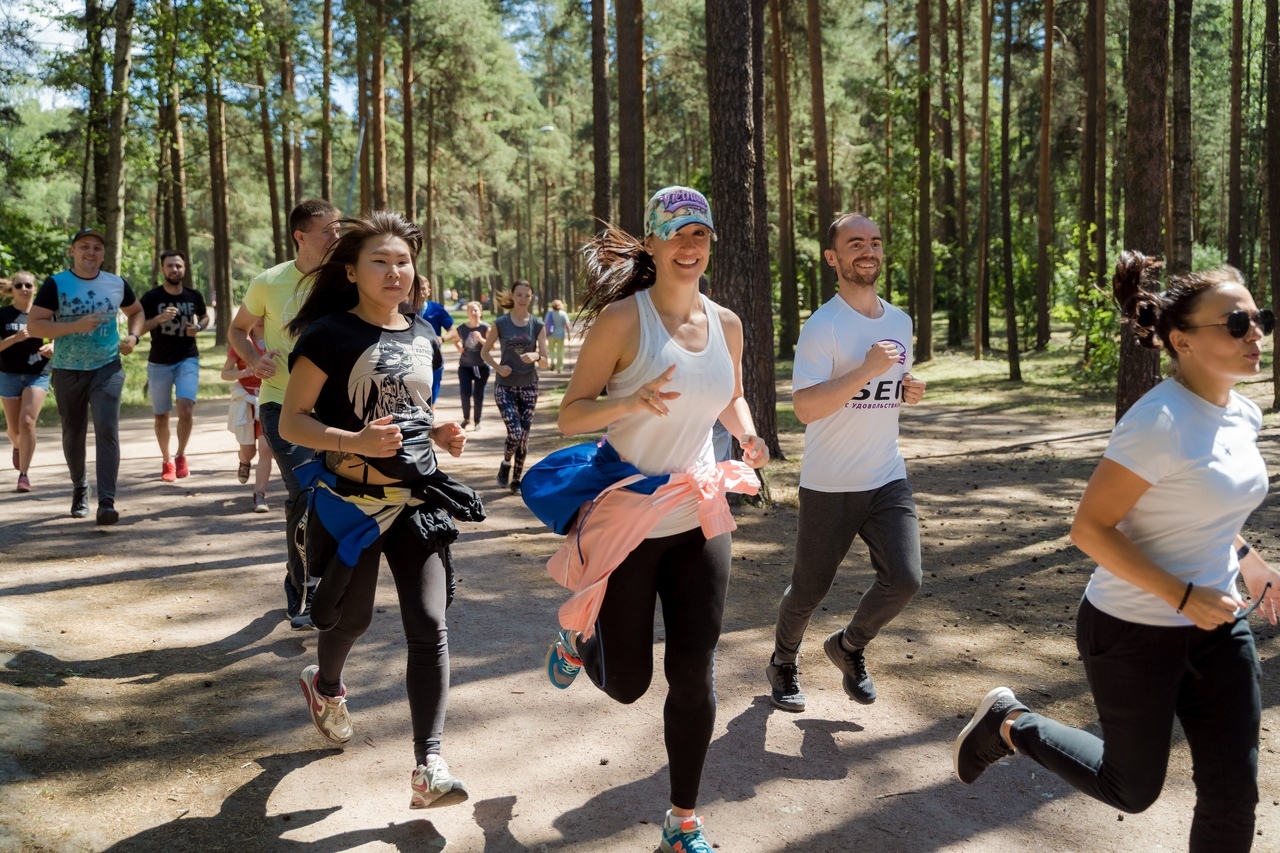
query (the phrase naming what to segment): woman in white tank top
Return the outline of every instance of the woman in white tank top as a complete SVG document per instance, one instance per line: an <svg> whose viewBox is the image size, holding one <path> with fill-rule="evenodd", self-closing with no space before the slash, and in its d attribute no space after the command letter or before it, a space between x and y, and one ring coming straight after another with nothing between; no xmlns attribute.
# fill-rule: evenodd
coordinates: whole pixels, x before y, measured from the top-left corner
<svg viewBox="0 0 1280 853"><path fill-rule="evenodd" d="M643 244L611 226L586 247L588 290L581 316L589 328L560 409L559 426L567 436L607 430L607 440L623 459L648 475L709 470L715 465L710 430L718 418L740 442L746 463L757 468L768 462L768 449L756 432L741 386L742 324L737 316L699 293L698 283L707 266L714 228L707 200L695 190L671 186L655 194L646 207ZM660 599L666 634L664 666L669 687L664 714L671 783L671 808L664 823L660 850L710 853L694 808L715 718L712 667L721 627L731 556L730 534L705 538L699 520L696 494L676 504L611 575L591 638L564 630L549 651L546 668L554 686L566 689L583 667L600 689L621 702L632 703L647 691L652 676L653 612Z"/></svg>

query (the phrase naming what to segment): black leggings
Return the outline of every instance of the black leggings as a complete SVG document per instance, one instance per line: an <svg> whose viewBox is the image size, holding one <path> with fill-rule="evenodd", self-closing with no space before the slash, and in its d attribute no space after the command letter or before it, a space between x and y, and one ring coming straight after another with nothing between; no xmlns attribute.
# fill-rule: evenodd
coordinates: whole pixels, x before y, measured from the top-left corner
<svg viewBox="0 0 1280 853"><path fill-rule="evenodd" d="M385 554L395 582L408 650L406 681L417 764L425 763L426 754L439 754L449 689L449 658L446 619L447 587L445 566L440 552L426 550L411 528L410 513L404 512L381 537L364 551L353 570L347 570L334 561L326 569L317 586L312 606L313 619L320 630L317 646L320 691L334 696L341 690L343 667L356 640L367 630L371 622L378 579L380 556ZM333 547L333 540L316 520L310 534L322 537L318 547Z"/></svg>
<svg viewBox="0 0 1280 853"><path fill-rule="evenodd" d="M486 364L476 368L459 365L458 374L461 402L464 419L476 424L480 424L486 387L490 374L490 367ZM471 417L474 409L474 418Z"/></svg>
<svg viewBox="0 0 1280 853"><path fill-rule="evenodd" d="M716 712L713 671L715 650L720 636L731 563L731 538L728 533L707 540L698 528L684 533L643 541L610 576L593 637L580 643L579 651L590 679L614 700L632 703L646 693L652 679L654 607L660 597L665 630L664 673L669 687L664 709L665 744L668 754L672 804L680 808L695 808L703 767L712 735Z"/></svg>
<svg viewBox="0 0 1280 853"><path fill-rule="evenodd" d="M1207 632L1194 627L1161 627L1138 624L1107 615L1085 599L1078 613L1077 643L1098 711L1102 738L1033 713L1022 714L1012 725L1011 739L1015 747L1084 793L1124 812L1139 813L1155 802L1164 784L1175 716L1180 720L1191 752L1196 799L1189 843L1191 853L1249 850L1254 837L1260 712L1259 666L1254 640L1246 619Z"/></svg>

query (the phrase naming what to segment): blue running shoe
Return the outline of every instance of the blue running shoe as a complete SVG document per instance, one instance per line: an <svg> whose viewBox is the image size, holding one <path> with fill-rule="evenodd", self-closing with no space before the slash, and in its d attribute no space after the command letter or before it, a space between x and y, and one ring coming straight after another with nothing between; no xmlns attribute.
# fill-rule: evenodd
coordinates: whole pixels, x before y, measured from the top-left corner
<svg viewBox="0 0 1280 853"><path fill-rule="evenodd" d="M582 668L582 660L574 653L573 632L566 629L560 632L555 642L550 646L546 658L546 670L551 684L558 689L566 689L572 684Z"/></svg>
<svg viewBox="0 0 1280 853"><path fill-rule="evenodd" d="M672 827L668 821L664 821L662 838L659 849L663 853L714 853L711 844L704 838L702 830L703 824L701 817L693 816L684 819Z"/></svg>

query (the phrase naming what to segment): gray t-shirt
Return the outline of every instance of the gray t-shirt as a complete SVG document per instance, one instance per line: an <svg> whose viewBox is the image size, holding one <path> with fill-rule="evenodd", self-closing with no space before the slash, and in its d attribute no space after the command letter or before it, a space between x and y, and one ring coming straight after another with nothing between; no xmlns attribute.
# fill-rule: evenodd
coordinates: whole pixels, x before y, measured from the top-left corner
<svg viewBox="0 0 1280 853"><path fill-rule="evenodd" d="M505 387L518 387L538 384L538 370L536 362L532 363L525 362L521 357L524 353L537 352L539 336L543 327L542 321L531 316L527 324L523 326L515 324L508 313L498 318L494 324L498 332L498 340L501 346L501 358L499 363L511 367L511 373L507 376L497 375L496 384Z"/></svg>

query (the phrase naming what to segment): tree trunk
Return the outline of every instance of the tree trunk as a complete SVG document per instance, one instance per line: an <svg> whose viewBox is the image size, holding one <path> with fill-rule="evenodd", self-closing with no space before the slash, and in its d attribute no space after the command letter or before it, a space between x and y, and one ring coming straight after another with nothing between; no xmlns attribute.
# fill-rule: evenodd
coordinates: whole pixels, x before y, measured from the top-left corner
<svg viewBox="0 0 1280 853"><path fill-rule="evenodd" d="M332 171L332 112L331 99L333 52L333 40L332 35L333 17L332 0L323 0L322 27L322 82L321 93L321 197L327 201L332 201L333 190Z"/></svg>
<svg viewBox="0 0 1280 853"><path fill-rule="evenodd" d="M281 138L281 173L283 192L283 211L286 222L291 214L293 208L300 199L295 198L293 155L294 118L296 110L296 103L294 97L294 74L291 50L289 41L291 36L287 30L279 35L279 46L281 85L281 107L277 114ZM295 257L295 251L291 233L285 240L286 258L291 259Z"/></svg>
<svg viewBox="0 0 1280 853"><path fill-rule="evenodd" d="M815 162L817 223L813 233L821 252L826 243L826 231L834 217L831 187L830 153L827 130L820 0L807 0L807 35L811 89L811 113ZM819 259L822 304L833 297L836 289L836 277L834 269Z"/></svg>
<svg viewBox="0 0 1280 853"><path fill-rule="evenodd" d="M988 314L989 302L988 286L989 282L990 164L990 59L993 21L992 0L981 0L982 28L980 117L979 121L980 153L979 204L975 311L974 358L980 361L989 342Z"/></svg>
<svg viewBox="0 0 1280 853"><path fill-rule="evenodd" d="M1011 147L1010 142L1011 92L1013 32L1013 0L1006 0L1004 8L1004 49L1002 79L1001 154L1002 258L1005 299L1006 338L1007 344L1010 381L1021 382L1019 345L1017 323L1016 289L1013 274L1012 225L1010 170Z"/></svg>
<svg viewBox="0 0 1280 853"><path fill-rule="evenodd" d="M269 94L262 61L259 59L255 64L256 77L259 90L260 112L260 125L264 149L264 170L267 180L272 225L274 256L276 265L282 263L287 259L285 244L287 239L284 233L285 226L282 220L275 168L274 143L269 110Z"/></svg>
<svg viewBox="0 0 1280 853"><path fill-rule="evenodd" d="M1243 101L1242 93L1243 37L1244 0L1232 0L1232 33L1230 53L1229 144L1227 194L1226 250L1228 264L1239 268L1243 267L1242 240L1242 226L1245 188L1242 178Z"/></svg>
<svg viewBox="0 0 1280 853"><path fill-rule="evenodd" d="M357 103L362 133L358 154L360 206L359 214L363 215L372 209L373 189L369 136L371 132L370 82L369 41L368 23L362 6L357 6L354 15L357 32L356 43L356 64L359 89Z"/></svg>
<svg viewBox="0 0 1280 853"><path fill-rule="evenodd" d="M781 359L792 359L799 330L799 309L795 257L794 216L790 127L789 47L784 30L782 0L769 0L772 35L772 73L778 182L778 244L779 248L778 261L780 284L780 314L778 352Z"/></svg>
<svg viewBox="0 0 1280 853"><path fill-rule="evenodd" d="M611 222L611 162L607 31L606 0L591 0L591 46L592 80L593 187L594 191L592 213L597 222L592 231L599 231L599 222Z"/></svg>
<svg viewBox="0 0 1280 853"><path fill-rule="evenodd" d="M941 108L939 119L942 141L942 198L940 203L942 219L939 242L948 248L942 263L942 286L946 295L948 325L947 330L948 348L961 346L965 329L962 314L963 293L958 289L956 231L956 183L951 92L949 78L951 74L949 12L947 0L940 0L938 18L940 104Z"/></svg>
<svg viewBox="0 0 1280 853"><path fill-rule="evenodd" d="M375 14L372 38L370 105L371 112L370 139L372 149L373 193L372 203L374 209L385 209L389 207L387 169L385 76L383 44L387 29L386 22L385 0L373 0Z"/></svg>
<svg viewBox="0 0 1280 853"><path fill-rule="evenodd" d="M1272 305L1280 305L1280 274L1276 274L1276 266L1280 264L1280 0L1266 0L1265 26L1266 84L1266 122L1267 218L1269 234L1268 246L1269 250ZM1275 407L1280 409L1280 380L1275 385ZM1280 370L1280 359L1273 359L1273 378ZM1273 334L1272 347L1274 353L1280 333Z"/></svg>
<svg viewBox="0 0 1280 853"><path fill-rule="evenodd" d="M884 174L884 215L882 225L882 243L884 247L883 273L884 285L884 297L887 302L892 302L892 268L894 259L892 233L893 168L892 157L893 136L892 113L893 108L892 57L890 46L890 0L884 0L884 62L885 84L885 151Z"/></svg>
<svg viewBox="0 0 1280 853"><path fill-rule="evenodd" d="M166 2L164 6L166 53L166 82L168 107L164 112L165 123L164 136L168 148L163 155L168 158L168 176L166 206L168 210L166 238L174 241L168 245L178 250L188 259L184 281L185 286L191 286L193 271L190 262L190 240L187 212L184 133L181 117L181 95L176 73L176 62L179 42L177 16L171 4Z"/></svg>
<svg viewBox="0 0 1280 853"><path fill-rule="evenodd" d="M1191 227L1191 173L1193 166L1191 158L1191 0L1173 0L1173 54L1171 63L1173 76L1173 166L1170 177L1173 249L1169 256L1169 273L1181 275L1191 272L1191 245L1193 238Z"/></svg>
<svg viewBox="0 0 1280 853"><path fill-rule="evenodd" d="M219 73L214 60L215 45L210 45L203 59L209 156L209 177L213 227L212 231L213 243L210 267L211 288L220 309L215 314L217 344L225 346L231 317L230 262L230 242L228 208L224 102L220 88Z"/></svg>
<svg viewBox="0 0 1280 853"><path fill-rule="evenodd" d="M115 41L109 117L109 133L107 153L106 210L104 229L107 239L104 269L121 274L125 217L125 151L129 110L129 91L132 63L131 47L134 6L132 0L117 0L115 11Z"/></svg>
<svg viewBox="0 0 1280 853"><path fill-rule="evenodd" d="M429 84L427 102L427 174L425 214L423 231L426 262L425 273L429 280L434 282L435 218L434 201L434 168L436 153L437 125L435 113L435 88ZM480 183L480 197L483 202L483 184Z"/></svg>
<svg viewBox="0 0 1280 853"><path fill-rule="evenodd" d="M710 123L712 190L720 236L716 249L716 296L741 317L744 331L742 362L744 394L756 422L757 431L774 453L781 453L777 432L773 336L770 294L759 292L756 261L755 163L756 156L753 99L753 62L762 63L761 50L753 51L754 19L748 27L742 21L744 4L735 0L706 0L705 25L707 40L708 113L718 119ZM752 2L752 18L763 14L763 2Z"/></svg>
<svg viewBox="0 0 1280 853"><path fill-rule="evenodd" d="M1095 99L1096 133L1094 166L1095 170L1094 186L1096 194L1095 211L1096 231L1094 236L1095 250L1094 256L1097 285L1105 291L1110 280L1110 273L1107 255L1108 218L1107 213L1107 165L1108 161L1107 136L1108 107L1107 72L1107 5L1105 0L1097 0L1098 6L1095 18L1095 49L1094 53L1096 86L1094 94ZM1111 217L1114 222L1119 217Z"/></svg>
<svg viewBox="0 0 1280 853"><path fill-rule="evenodd" d="M934 265L932 241L931 102L931 9L929 0L917 0L918 56L917 113L916 144L918 155L917 267L918 271L917 294L917 341L914 354L916 364L932 360L932 328Z"/></svg>
<svg viewBox="0 0 1280 853"><path fill-rule="evenodd" d="M1038 194L1038 226L1036 315L1037 319L1036 348L1042 351L1047 347L1050 337L1050 300L1052 276L1051 251L1053 229L1050 179L1051 125L1053 78L1054 0L1045 0L1045 30L1041 94L1042 99L1040 122Z"/></svg>
<svg viewBox="0 0 1280 853"><path fill-rule="evenodd" d="M414 106L414 89L413 48L411 3L405 3L402 21L402 68L401 95L403 111L404 186L404 209L407 217L412 221L417 221L417 203L415 173Z"/></svg>
<svg viewBox="0 0 1280 853"><path fill-rule="evenodd" d="M618 225L624 230L638 238L643 234L643 209L647 201L645 137L645 87L643 29L643 0L615 0L617 85L618 89L619 173L618 177L619 193Z"/></svg>
<svg viewBox="0 0 1280 853"><path fill-rule="evenodd" d="M1130 0L1127 82L1128 124L1126 138L1126 178L1124 208L1124 246L1154 257L1162 251L1162 227L1163 167L1165 156L1165 109L1168 87L1168 49L1169 7L1166 0ZM1127 325L1122 327L1116 414L1117 420L1144 394L1159 381L1160 353L1140 346Z"/></svg>
<svg viewBox="0 0 1280 853"><path fill-rule="evenodd" d="M94 215L91 220L94 227L104 228L108 217L108 141L110 134L110 99L108 94L106 76L106 56L102 37L106 26L106 16L99 0L85 0L85 19L89 73L88 89L89 101L87 128L92 164Z"/></svg>
<svg viewBox="0 0 1280 853"><path fill-rule="evenodd" d="M967 203L968 185L967 181L968 145L968 125L965 96L966 59L964 37L966 30L966 22L964 10L964 0L956 0L956 43L957 47L956 68L957 111L959 120L957 217L958 221L958 241L960 301L960 309L962 313L962 328L968 330L967 308L970 288L969 269L969 228Z"/></svg>
<svg viewBox="0 0 1280 853"><path fill-rule="evenodd" d="M1077 284L1077 302L1082 312L1090 312L1090 316L1081 318L1087 329L1092 327L1092 311L1089 300L1096 268L1094 251L1098 196L1096 184L1099 135L1097 129L1099 119L1096 89L1098 85L1097 38L1097 17L1101 0L1087 0L1081 40L1081 67L1084 91L1081 148L1079 211L1079 270ZM1088 362L1090 342L1086 331L1084 360Z"/></svg>

